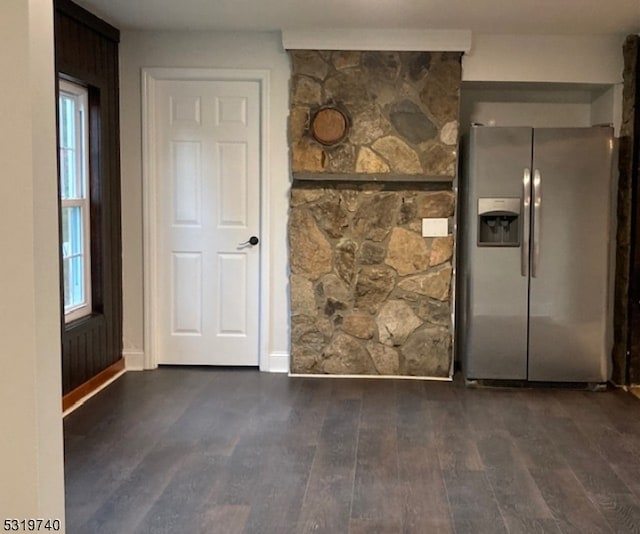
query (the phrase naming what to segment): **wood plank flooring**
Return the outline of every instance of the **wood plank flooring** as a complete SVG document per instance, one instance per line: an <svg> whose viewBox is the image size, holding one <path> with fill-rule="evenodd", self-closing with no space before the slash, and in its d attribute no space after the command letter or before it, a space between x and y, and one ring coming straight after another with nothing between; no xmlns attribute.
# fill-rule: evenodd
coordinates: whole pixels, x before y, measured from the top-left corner
<svg viewBox="0 0 640 534"><path fill-rule="evenodd" d="M640 533L640 399L620 390L599 393L551 389L469 389L458 383L391 380L291 378L249 370L198 368L163 368L152 372L128 373L65 419L66 518L68 534L151 534L174 533L252 534L325 533L330 534L489 533Z"/></svg>

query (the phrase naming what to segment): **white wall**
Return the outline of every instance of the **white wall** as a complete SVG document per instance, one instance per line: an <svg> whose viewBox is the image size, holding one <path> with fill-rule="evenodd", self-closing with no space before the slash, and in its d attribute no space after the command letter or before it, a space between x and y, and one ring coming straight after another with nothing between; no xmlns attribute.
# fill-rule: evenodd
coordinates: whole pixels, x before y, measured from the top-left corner
<svg viewBox="0 0 640 534"><path fill-rule="evenodd" d="M623 84L621 83L613 86L599 94L594 95L591 108L591 120L592 124L600 124L613 123L616 128L616 136L618 136L622 118L622 102ZM613 109L613 116L610 114Z"/></svg>
<svg viewBox="0 0 640 534"><path fill-rule="evenodd" d="M461 108L461 131L466 132L472 122L484 124L490 126L514 126L547 127L586 127L591 126L591 104L577 103L506 102L489 102L481 101L470 101Z"/></svg>
<svg viewBox="0 0 640 534"><path fill-rule="evenodd" d="M288 56L282 47L280 33L206 32L156 32L124 31L121 35L120 51L121 71L121 132L124 330L124 354L138 356L143 352L143 264L141 114L140 71L146 67L180 67L270 69L270 100L267 112L270 126L268 168L270 186L270 235L262 237L261 247L269 247L270 267L270 287L268 352L279 360L289 352L288 323L288 254L286 226L288 215L290 177L288 161L287 133L289 65Z"/></svg>
<svg viewBox="0 0 640 534"><path fill-rule="evenodd" d="M462 81L502 81L613 84L622 82L623 60L621 48L626 35L612 36L565 36L543 35L480 35L473 35L471 51L463 56Z"/></svg>
<svg viewBox="0 0 640 534"><path fill-rule="evenodd" d="M64 504L62 438L60 326L57 189L53 46L52 0L3 0L0 4L0 33L2 40L0 51L0 70L4 75L0 114L3 120L0 130L0 159L3 165L3 178L0 182L0 196L5 200L0 215L2 258L0 265L1 294L0 303L0 331L2 366L0 377L1 432L0 439L0 518L41 518L64 519Z"/></svg>
<svg viewBox="0 0 640 534"><path fill-rule="evenodd" d="M589 36L527 35L481 35L473 35L471 51L463 55L461 121L461 133L467 131L469 121L508 126L523 125L538 127L589 126L593 124L612 123L618 133L621 114L621 88L623 65L622 46L626 35ZM495 94L476 89L483 83L491 85L496 93L496 83L505 86L504 99L495 98ZM582 98L585 92L589 93L587 98ZM513 98L519 94L523 99ZM558 99L549 98L555 94Z"/></svg>

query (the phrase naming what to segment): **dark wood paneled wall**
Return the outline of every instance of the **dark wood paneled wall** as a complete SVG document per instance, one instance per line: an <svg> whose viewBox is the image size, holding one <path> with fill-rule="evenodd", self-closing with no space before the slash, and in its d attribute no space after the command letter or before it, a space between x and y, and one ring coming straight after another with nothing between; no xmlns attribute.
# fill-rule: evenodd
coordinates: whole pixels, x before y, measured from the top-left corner
<svg viewBox="0 0 640 534"><path fill-rule="evenodd" d="M122 290L120 200L119 107L118 49L119 31L68 0L55 0L55 54L56 68L59 74L89 87L90 141L92 264L92 281L93 315L63 326L62 339L62 359L63 393L68 393L120 359L122 355Z"/></svg>
<svg viewBox="0 0 640 534"><path fill-rule="evenodd" d="M632 48L628 62L633 63L629 66L632 71L632 79L631 88L633 103L631 116L623 118L633 123L630 144L630 167L632 195L631 230L631 263L629 281L628 308L629 312L628 333L629 360L628 365L627 382L631 384L640 384L640 378L640 189L640 48L640 36L636 35L627 39L626 46Z"/></svg>

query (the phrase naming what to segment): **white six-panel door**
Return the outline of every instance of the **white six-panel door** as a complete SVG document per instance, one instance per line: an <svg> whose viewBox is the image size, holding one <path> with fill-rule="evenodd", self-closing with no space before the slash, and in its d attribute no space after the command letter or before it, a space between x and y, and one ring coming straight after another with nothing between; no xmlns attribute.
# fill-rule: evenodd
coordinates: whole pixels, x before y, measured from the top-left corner
<svg viewBox="0 0 640 534"><path fill-rule="evenodd" d="M157 288L157 362L161 364L234 365L259 365L259 245L244 244L253 236L260 237L260 116L259 83L251 81L157 81L154 106L156 165L155 255Z"/></svg>

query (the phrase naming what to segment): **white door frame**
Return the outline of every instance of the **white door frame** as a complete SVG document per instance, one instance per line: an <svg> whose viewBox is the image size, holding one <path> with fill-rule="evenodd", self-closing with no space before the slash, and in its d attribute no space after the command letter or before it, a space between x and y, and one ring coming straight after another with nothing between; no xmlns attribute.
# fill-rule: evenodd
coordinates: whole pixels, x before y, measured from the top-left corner
<svg viewBox="0 0 640 534"><path fill-rule="evenodd" d="M260 251L259 308L259 366L261 371L269 371L268 342L269 322L268 305L270 301L269 296L269 214L268 131L269 121L268 109L270 82L270 74L268 70L196 68L143 68L142 73L142 156L143 203L143 230L144 244L143 248L144 302L144 369L155 369L158 365L156 350L158 343L158 328L159 320L156 299L159 290L155 254L157 250L155 216L157 205L157 186L158 178L154 154L156 153L156 129L154 107L157 81L254 81L259 83L260 103L260 156L260 233L262 240Z"/></svg>

